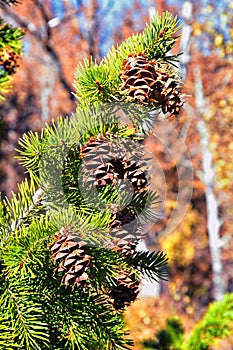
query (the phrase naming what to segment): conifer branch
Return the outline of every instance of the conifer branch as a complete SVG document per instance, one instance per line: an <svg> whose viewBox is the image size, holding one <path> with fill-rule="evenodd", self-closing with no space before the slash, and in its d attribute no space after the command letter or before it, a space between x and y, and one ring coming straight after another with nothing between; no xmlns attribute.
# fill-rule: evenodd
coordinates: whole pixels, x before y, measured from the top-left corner
<svg viewBox="0 0 233 350"><path fill-rule="evenodd" d="M163 252L137 252L137 244L141 238L142 224L158 220L153 208L159 199L157 193L151 189L148 159L141 143L152 127L157 115L150 110L161 110L165 113L178 114L183 103L179 88L179 78L175 74L171 65L178 57L168 54L177 39L179 28L176 18L167 12L153 20L143 33L134 35L116 48L111 49L99 65L94 60L86 61L78 67L75 78L78 98L80 103L75 113L69 118L59 119L51 125L46 125L41 134L30 132L19 141L19 161L26 167L30 179L19 185L19 192L1 203L0 210L5 216L1 219L0 266L0 312L0 329L4 330L0 338L0 344L4 344L9 337L12 344L27 350L52 349L126 350L131 348L132 341L127 339L122 315L125 308L136 299L140 290L140 278L146 276L153 280L166 279L167 275L166 267L168 258ZM50 46L50 28L44 44L56 63L58 58ZM36 1L47 24L48 18L42 3ZM35 28L31 35L41 35Z"/></svg>
<svg viewBox="0 0 233 350"><path fill-rule="evenodd" d="M32 219L32 215L34 215L42 210L42 205L41 201L44 193L45 192L41 189L36 190L34 182L33 183L32 178L30 184L27 179L26 181L17 186L19 187L19 194L12 193L12 198L10 201L7 197L3 202L4 207L5 205L5 210L11 214L11 223L5 238L8 238L9 234L15 232L21 225L23 223L28 220Z"/></svg>
<svg viewBox="0 0 233 350"><path fill-rule="evenodd" d="M165 253L161 252L154 252L140 251L133 255L134 256L128 258L135 268L138 268L140 272L148 277L149 279L157 281L160 279L167 280L168 275L167 266L168 258Z"/></svg>
<svg viewBox="0 0 233 350"><path fill-rule="evenodd" d="M9 84L12 78L12 75L15 73L18 66L18 62L19 58L22 53L22 47L21 40L24 34L23 31L18 28L14 28L10 25L6 23L0 18L0 99L4 99L4 94L10 91L10 86ZM0 6L2 5L0 2Z"/></svg>
<svg viewBox="0 0 233 350"><path fill-rule="evenodd" d="M232 334L233 318L233 294L225 294L224 299L221 301L210 304L202 319L195 325L189 337L185 339L184 328L180 320L174 317L168 319L166 323L166 327L158 332L153 339L148 339L143 342L144 349L165 349L194 350L209 350L211 345L217 345L221 339L223 339Z"/></svg>

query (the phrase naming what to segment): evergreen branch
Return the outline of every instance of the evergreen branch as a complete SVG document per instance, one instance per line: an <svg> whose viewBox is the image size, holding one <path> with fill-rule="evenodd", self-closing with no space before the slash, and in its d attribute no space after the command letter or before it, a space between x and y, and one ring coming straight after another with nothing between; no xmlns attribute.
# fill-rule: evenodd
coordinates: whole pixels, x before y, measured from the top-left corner
<svg viewBox="0 0 233 350"><path fill-rule="evenodd" d="M192 332L190 337L187 342L186 349L193 350L208 350L211 345L215 345L219 340L228 336L232 334L233 324L233 293L225 295L222 301L212 303L209 307L203 318L200 321L194 328Z"/></svg>
<svg viewBox="0 0 233 350"><path fill-rule="evenodd" d="M79 101L81 106L86 106L96 101L101 102L122 102L124 99L120 90L122 81L120 76L123 69L123 63L131 54L145 54L148 59L154 59L171 64L177 61L179 55L168 55L179 36L177 33L181 28L176 17L174 17L167 11L160 16L158 14L141 34L136 33L126 40L120 45L109 50L107 56L103 59L99 65L91 60L89 61L85 59L76 69L75 78L76 97ZM170 65L167 69L171 71Z"/></svg>
<svg viewBox="0 0 233 350"><path fill-rule="evenodd" d="M109 231L107 227L110 220L110 213L106 212L101 213L97 212L98 213L93 212L91 217L85 213L83 213L80 210L77 212L76 208L72 206L68 206L68 208L58 209L53 209L48 212L49 218L52 223L55 230L60 231L61 227L65 227L72 226L72 231L77 237L79 239L85 242L88 246L93 247L98 247L105 248L109 242L111 237Z"/></svg>
<svg viewBox="0 0 233 350"><path fill-rule="evenodd" d="M59 325L63 325L60 330L59 337L61 341L59 343L63 344L63 348L66 349L71 348L101 350L105 348L108 349L128 349L123 344L127 343L125 338L126 332L124 328L124 323L121 315L114 313L106 299L103 295L99 295L90 291L85 291L80 289L72 293L72 294L61 289L53 292L57 293L54 295L45 294L52 300L46 302L46 308L48 311L48 315L51 329L55 331L59 329Z"/></svg>
<svg viewBox="0 0 233 350"><path fill-rule="evenodd" d="M28 289L25 285L20 287L15 280L13 285L8 287L4 293L1 298L1 311L4 307L4 314L8 316L9 328L14 329L14 334L15 340L18 346L26 349L27 350L40 350L41 348L40 344L47 348L49 343L48 336L48 328L46 323L42 321L43 319L43 311L40 304L35 302L32 298L32 292L28 293Z"/></svg>
<svg viewBox="0 0 233 350"><path fill-rule="evenodd" d="M0 44L0 50L6 47L10 47L16 54L21 54L22 52L22 44L20 40L23 38L24 33L21 29L17 28L13 28L11 25L7 24L3 24L1 20L0 25L0 39L1 37Z"/></svg>
<svg viewBox="0 0 233 350"><path fill-rule="evenodd" d="M1 273L6 274L7 279L18 276L20 278L25 278L30 275L30 278L34 278L37 269L43 267L45 251L48 249L48 242L55 231L54 227L51 225L46 216L45 216L33 221L28 227L24 227L15 234L10 236L1 249L1 255L3 272Z"/></svg>
<svg viewBox="0 0 233 350"><path fill-rule="evenodd" d="M123 102L117 103L116 104L116 111L120 111L121 115L125 116L128 121L129 125L131 123L134 127L135 128L135 132L134 136L135 140L142 141L147 136L149 132L152 128L156 120L158 120L159 113L153 113L152 110L149 110L142 105L138 105L134 103L130 103L122 101Z"/></svg>
<svg viewBox="0 0 233 350"><path fill-rule="evenodd" d="M19 141L19 159L28 171L31 181L26 181L19 185L19 193L10 200L6 198L0 205L0 211L4 216L0 221L1 226L0 305L0 327L3 331L2 344L10 337L12 345L27 350L36 350L48 348L55 350L81 349L98 350L128 350L132 342L126 339L122 312L123 308L136 298L139 291L140 278L143 274L153 280L167 277L166 265L168 259L164 253L136 252L136 238L142 221L155 221L157 217L151 208L158 200L157 194L151 190L147 176L149 172L143 149L136 142L144 139L157 115L148 112L141 104L143 97L130 99L131 88L135 81L128 88L126 82L137 65L136 80L140 82L142 64L146 73L142 93L147 99L144 106L177 114L182 103L177 86L178 82L170 65L177 57L168 54L177 39L177 19L167 12L155 18L142 34L136 34L117 47L112 49L99 65L95 62L86 60L78 68L76 74L76 87L81 106L71 118L60 118L57 123L53 121L51 126L47 125L40 135L30 132ZM44 46L59 68L58 56L50 47L51 30L47 28ZM35 1L47 26L49 18L42 3ZM129 219L139 224L132 234L125 229ZM41 41L39 30L31 33ZM63 85L68 87L61 74ZM155 85L151 90L151 79ZM118 245L118 240L126 234ZM22 21L24 27L29 23ZM60 263L56 268L53 263ZM14 18L20 20L15 13Z"/></svg>
<svg viewBox="0 0 233 350"><path fill-rule="evenodd" d="M37 132L33 133L34 132L30 131L21 138L18 142L20 148L16 150L19 152L18 160L19 158L19 163L26 167L26 168L32 177L34 173L38 181L41 169L41 160L43 157L45 158L54 153L59 157L60 151L64 153L75 141L77 139L76 130L71 128L70 127L70 121L68 117L66 118L59 118L57 122L52 121L51 125L46 124L46 128L42 129L40 136Z"/></svg>
<svg viewBox="0 0 233 350"><path fill-rule="evenodd" d="M167 56L167 53L169 53L179 36L175 35L181 30L182 26L178 24L177 16L173 17L172 14L167 11L160 16L159 16L158 11L156 17L152 19L150 24L141 35L142 45L144 47L144 51L149 58L162 59L171 62L175 59L176 61L177 55L173 56Z"/></svg>
<svg viewBox="0 0 233 350"><path fill-rule="evenodd" d="M95 299L95 303L93 304L92 300L89 301L92 306L91 316L93 320L89 320L89 326L84 327L70 319L70 325L68 328L68 335L74 348L83 349L91 349L100 350L105 347L110 350L111 349L127 349L129 348L123 344L127 342L124 338L126 332L122 331L122 321L117 315L112 313L108 305L104 303L98 299ZM92 338L88 337L88 328L92 329ZM98 313L98 317L96 317L96 312ZM84 306L84 312L86 311Z"/></svg>
<svg viewBox="0 0 233 350"><path fill-rule="evenodd" d="M170 350L175 349L184 350L186 349L184 344L184 330L183 326L178 318L174 317L172 317L167 320L165 329L163 329L156 334L155 339L151 339L143 341L143 348L147 349L160 350Z"/></svg>
<svg viewBox="0 0 233 350"><path fill-rule="evenodd" d="M27 179L24 182L18 185L19 190L18 194L12 193L12 198L10 201L7 197L4 201L4 204L7 210L11 212L11 226L7 234L6 238L8 237L10 232L12 233L16 231L22 224L28 220L32 219L32 216L41 211L42 207L41 201L44 193L42 189L35 190L35 185L33 181L29 183Z"/></svg>
<svg viewBox="0 0 233 350"><path fill-rule="evenodd" d="M9 84L10 78L10 76L8 75L6 76L1 76L0 79L0 100L4 100L5 99L4 94L8 93L11 89L11 85Z"/></svg>
<svg viewBox="0 0 233 350"><path fill-rule="evenodd" d="M98 345L97 349L101 350L105 347L110 350L126 350L131 349L127 346L133 344L131 340L125 338L128 333L124 328L124 324L122 316L116 313L112 312L111 308L104 298L103 299L96 296L97 297L91 298L91 302L98 306L98 312L97 310L99 316L96 320L96 333L98 341ZM95 314L96 313L92 312L93 318L95 318ZM98 301L99 298L100 304Z"/></svg>
<svg viewBox="0 0 233 350"><path fill-rule="evenodd" d="M85 95L90 102L98 100L100 102L110 102L113 89L114 89L113 84L114 80L113 79L113 73L109 69L107 65L103 65L99 66L91 57L90 61L86 59L83 60L83 63L79 63L76 70L75 77L75 81L74 85L76 90L76 96L79 100L79 96ZM82 99L78 102L84 103L86 102ZM84 87L84 91L82 90Z"/></svg>
<svg viewBox="0 0 233 350"><path fill-rule="evenodd" d="M15 339L16 335L14 333L14 329L9 327L9 322L5 314L1 316L0 317L0 348L6 350L19 349L19 345L16 344Z"/></svg>
<svg viewBox="0 0 233 350"><path fill-rule="evenodd" d="M174 349L185 350L209 350L211 345L217 345L220 340L232 334L233 320L233 293L225 295L222 301L210 304L202 319L198 322L191 332L189 338L185 340L184 333L184 328L179 319L172 317L167 320L165 328L161 330L156 334L154 339L150 339L143 342L144 349L165 349L170 350Z"/></svg>
<svg viewBox="0 0 233 350"><path fill-rule="evenodd" d="M36 209L37 211L42 209L42 207L41 205L44 192L44 190L40 188L36 190L32 197L32 199L27 209L23 212L22 217L18 220L16 225L12 227L12 231L13 231L19 228L19 227L23 222L23 221L27 219L29 215L32 215L32 212L33 214Z"/></svg>
<svg viewBox="0 0 233 350"><path fill-rule="evenodd" d="M77 133L77 137L76 142L78 141L84 144L93 136L97 136L100 134L106 135L108 133L118 134L125 138L129 137L130 130L126 128L126 126L122 124L120 119L117 113L117 107L115 103L109 104L101 104L96 102L86 107L82 108L78 108L75 115L73 115L70 121L71 125L70 124L71 128L75 128Z"/></svg>
<svg viewBox="0 0 233 350"><path fill-rule="evenodd" d="M156 191L153 191L149 190L142 193L136 194L132 199L131 204L136 210L138 217L140 214L140 221L143 223L155 222L158 220L159 216L154 210L159 201L158 200L159 196Z"/></svg>
<svg viewBox="0 0 233 350"><path fill-rule="evenodd" d="M42 129L40 137L37 132L33 133L32 131L29 131L27 135L26 132L20 140L19 138L18 144L21 148L17 150L20 155L20 156L15 157L19 159L19 164L22 164L27 170L31 174L29 175L34 176L36 182L38 182L39 162L44 150L47 138L45 134L45 130L43 129Z"/></svg>
<svg viewBox="0 0 233 350"><path fill-rule="evenodd" d="M165 253L161 252L160 252L139 251L136 253L131 257L127 257L127 259L128 263L136 269L140 271L143 275L147 276L149 279L157 281L159 279L167 280L167 276L168 274L167 269L167 265L168 259Z"/></svg>
<svg viewBox="0 0 233 350"><path fill-rule="evenodd" d="M117 279L119 274L119 270L124 270L128 268L128 263L122 254L115 252L111 249L103 247L90 247L89 250L93 267L91 271L94 277L91 283L98 292L103 292L107 294L117 283Z"/></svg>
<svg viewBox="0 0 233 350"><path fill-rule="evenodd" d="M12 76L15 72L18 65L17 63L19 56L22 52L22 47L21 40L24 34L21 30L17 28L13 28L10 24L4 24L0 17L0 99L4 100L4 94L8 92L11 88L10 83ZM0 7L4 4L0 2Z"/></svg>
<svg viewBox="0 0 233 350"><path fill-rule="evenodd" d="M0 200L0 247L3 243L3 242L7 237L10 224L11 217L10 210L4 203L1 197Z"/></svg>

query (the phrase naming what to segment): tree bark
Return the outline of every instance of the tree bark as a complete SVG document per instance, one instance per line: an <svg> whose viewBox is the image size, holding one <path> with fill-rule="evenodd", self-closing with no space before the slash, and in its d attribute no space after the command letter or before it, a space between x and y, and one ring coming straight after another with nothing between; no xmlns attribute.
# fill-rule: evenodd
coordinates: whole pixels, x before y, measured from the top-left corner
<svg viewBox="0 0 233 350"><path fill-rule="evenodd" d="M207 213L207 227L209 239L209 244L212 263L213 283L213 289L214 299L217 301L222 300L224 295L224 289L222 281L222 270L223 272L221 257L222 244L220 234L221 221L219 215L218 206L219 208L218 200L213 190L214 186L215 172L214 173L212 155L209 149L210 139L208 129L204 118L204 114L206 109L206 105L204 97L202 84L199 67L196 67L195 72L195 98L196 106L199 116L199 120L196 125L198 133L199 131L201 148L202 160L203 182L205 186L205 190Z"/></svg>
<svg viewBox="0 0 233 350"><path fill-rule="evenodd" d="M184 1L182 8L182 15L184 19L184 23L183 25L181 38L180 45L180 50L182 53L182 55L180 59L180 74L183 81L186 79L187 69L188 65L191 61L190 48L192 29L192 16L193 6L191 1Z"/></svg>

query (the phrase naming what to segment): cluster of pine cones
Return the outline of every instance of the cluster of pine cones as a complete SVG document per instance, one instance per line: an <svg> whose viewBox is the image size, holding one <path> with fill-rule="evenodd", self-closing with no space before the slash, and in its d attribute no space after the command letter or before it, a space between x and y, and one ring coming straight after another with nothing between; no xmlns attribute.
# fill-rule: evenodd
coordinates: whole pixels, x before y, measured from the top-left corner
<svg viewBox="0 0 233 350"><path fill-rule="evenodd" d="M110 137L104 136L101 134L97 137L93 137L81 148L81 156L84 162L84 176L82 180L85 187L94 187L98 189L104 188L107 184L112 191L116 185L118 188L118 193L124 192L124 199L127 193L132 195L131 202L140 195L145 196L148 192L149 188L148 183L148 178L146 170L146 165L143 161L143 151L139 149L135 151L135 142L132 146L129 139L119 139L115 134ZM129 205L125 205L125 200L122 206L112 203L109 207L112 213L112 220L109 225L115 246L126 246L126 240L131 241L138 238L138 225L136 220L137 216L133 206Z"/></svg>
<svg viewBox="0 0 233 350"><path fill-rule="evenodd" d="M79 156L84 162L82 181L83 180L84 188L94 188L98 189L105 188L107 184L111 190L118 185L118 191L125 188L132 192L132 199L140 195L145 196L149 189L148 185L147 174L143 166L142 155L138 150L138 157L135 156L136 152L130 148L130 143L125 139L120 139L115 135L103 135L101 134L96 137L92 137L85 145L81 147ZM71 225L61 229L54 237L54 241L51 245L52 261L59 265L54 269L54 273L63 272L62 282L67 286L72 286L73 289L79 286L86 284L92 277L91 269L92 265L92 259L87 244L81 240L79 236ZM108 206L112 214L112 219L108 225L108 229L112 239L107 248L112 249L120 254L127 256L134 254L136 250L137 243L140 237L140 230L137 221L137 214L132 205L128 205L121 207L112 203ZM109 300L116 310L122 309L136 299L140 289L140 282L133 271L120 271L116 284L109 294Z"/></svg>
<svg viewBox="0 0 233 350"><path fill-rule="evenodd" d="M128 139L121 139L115 135L106 133L90 138L83 146L79 146L79 159L82 159L84 165L82 169L82 185L84 189L92 189L99 190L108 188L110 192L116 188L118 192L123 191L124 195L132 192L131 200L135 205L123 203L122 208L119 203L110 203L109 207L112 217L107 227L112 237L110 244L107 248L112 249L126 257L135 253L138 240L140 239L140 226L137 221L138 212L135 208L136 199L147 195L149 190L146 167L142 160L143 154L140 149L135 150L135 142L132 147ZM123 63L123 70L120 75L122 80L121 91L127 101L132 101L157 108L162 108L162 112L178 114L183 104L182 97L178 89L178 83L173 74L169 72L168 67L155 60L149 60L144 53L130 55ZM85 284L92 279L92 258L89 252L88 245L80 239L73 227L69 225L61 229L56 235L51 247L52 261L60 264L54 269L54 273L63 272L62 282L67 286L77 287ZM140 283L135 273L130 270L123 270L119 274L116 284L109 293L109 299L116 310L122 309L136 299L140 288ZM90 203L93 199L90 190Z"/></svg>
<svg viewBox="0 0 233 350"><path fill-rule="evenodd" d="M178 88L178 82L165 64L163 64L155 60L150 60L142 53L136 54L129 55L127 59L123 63L123 71L119 74L123 82L121 86L122 94L125 95L126 101L132 101L152 107L161 108L164 113L178 114L184 102L182 99L184 95L181 95Z"/></svg>
<svg viewBox="0 0 233 350"><path fill-rule="evenodd" d="M73 290L74 289L79 286L84 286L89 280L93 278L91 271L92 263L92 258L89 254L88 245L79 239L79 235L75 231L71 224L66 227L63 227L55 236L54 242L53 242L50 247L52 255L51 261L56 264L59 263L57 267L54 269L54 273L63 272L62 282L67 286L71 285ZM110 302L116 310L121 310L128 306L131 302L135 300L140 290L140 282L133 271L124 271L124 270L119 273L116 284L108 294L109 303Z"/></svg>
<svg viewBox="0 0 233 350"><path fill-rule="evenodd" d="M0 67L3 67L5 73L6 71L7 73L7 74L11 75L15 73L16 69L18 66L17 62L18 58L18 56L10 47L6 46L0 50Z"/></svg>

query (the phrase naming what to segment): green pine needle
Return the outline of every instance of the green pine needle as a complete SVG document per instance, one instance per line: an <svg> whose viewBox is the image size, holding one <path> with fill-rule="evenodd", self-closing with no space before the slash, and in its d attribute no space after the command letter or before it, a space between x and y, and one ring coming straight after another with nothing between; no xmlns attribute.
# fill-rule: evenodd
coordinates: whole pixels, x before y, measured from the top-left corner
<svg viewBox="0 0 233 350"><path fill-rule="evenodd" d="M165 253L161 252L138 251L138 252L133 255L133 257L131 257L127 258L130 264L132 264L135 268L139 270L141 274L147 277L152 280L158 281L160 279L167 280L168 273L167 268L168 257Z"/></svg>

